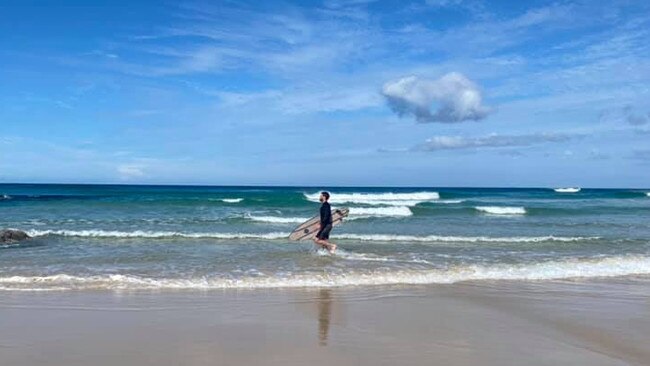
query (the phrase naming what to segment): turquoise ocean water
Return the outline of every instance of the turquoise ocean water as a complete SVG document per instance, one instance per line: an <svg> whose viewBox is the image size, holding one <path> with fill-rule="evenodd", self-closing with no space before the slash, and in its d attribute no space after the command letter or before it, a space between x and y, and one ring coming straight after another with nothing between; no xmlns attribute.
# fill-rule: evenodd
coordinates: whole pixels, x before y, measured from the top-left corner
<svg viewBox="0 0 650 366"><path fill-rule="evenodd" d="M331 239L342 249L334 256L315 250L310 242L291 242L285 238L294 227L318 212L317 196L322 187L205 187L97 185L0 185L0 228L17 228L29 232L33 240L0 246L0 291L109 289L113 290L261 288L450 283L465 281L538 281L622 276L644 278L650 274L650 189L584 189L575 193L560 193L550 189L410 188L331 188L333 207L351 207L350 219L333 230Z"/></svg>

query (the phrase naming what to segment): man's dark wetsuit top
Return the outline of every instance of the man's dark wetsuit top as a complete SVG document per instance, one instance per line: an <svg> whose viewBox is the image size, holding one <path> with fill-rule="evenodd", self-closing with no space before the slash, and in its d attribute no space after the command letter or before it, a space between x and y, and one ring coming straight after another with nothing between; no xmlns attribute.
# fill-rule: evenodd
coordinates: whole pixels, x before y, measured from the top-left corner
<svg viewBox="0 0 650 366"><path fill-rule="evenodd" d="M318 239L325 240L329 239L329 234L332 228L332 216L330 204L328 202L324 202L321 206L320 211L320 229L316 236Z"/></svg>

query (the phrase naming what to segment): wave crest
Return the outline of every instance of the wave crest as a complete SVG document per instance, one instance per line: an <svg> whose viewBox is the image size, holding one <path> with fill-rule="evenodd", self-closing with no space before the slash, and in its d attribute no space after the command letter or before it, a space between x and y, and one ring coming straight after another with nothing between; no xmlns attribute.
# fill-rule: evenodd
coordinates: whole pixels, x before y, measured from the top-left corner
<svg viewBox="0 0 650 366"><path fill-rule="evenodd" d="M28 230L27 232L30 236L34 237L51 235L79 237L102 238L152 238L156 239L169 238L202 238L225 239L278 239L287 238L289 233L278 232L264 233L221 233L217 232L209 233L191 233L168 231L133 231L129 232L123 231L97 230Z"/></svg>
<svg viewBox="0 0 650 366"><path fill-rule="evenodd" d="M289 236L289 232L249 233L222 233L218 232L208 233L190 233L166 231L130 231L86 230L30 230L26 232L31 236L36 237L49 235L79 237L102 238L150 238L154 239L175 238L202 238L225 239L264 239L268 240L285 239ZM512 243L531 243L551 241L560 242L571 242L591 240L597 240L601 237L564 237L560 236L510 237L466 236L453 236L431 235L418 236L412 235L372 234L363 234L342 233L332 235L337 239L342 239L364 241L391 242L471 242Z"/></svg>
<svg viewBox="0 0 650 366"><path fill-rule="evenodd" d="M440 196L438 192L424 192L402 193L396 193L389 192L385 193L331 193L330 203L339 204L351 203L354 204L378 205L395 206L413 206L423 202L438 200ZM318 202L320 192L310 194L304 193L306 199L313 202Z"/></svg>
<svg viewBox="0 0 650 366"><path fill-rule="evenodd" d="M339 273L297 274L277 276L269 275L250 277L234 278L224 275L182 278L161 278L145 277L127 274L118 274L79 276L62 273L45 276L14 276L0 277L0 290L59 290L100 289L123 290L197 289L201 290L224 289L247 289L270 288L365 286L380 285L411 284L445 284L469 281L491 281L504 280L527 281L554 280L577 278L595 278L650 274L650 258L642 256L626 256L594 259L576 259L514 265L470 265L451 267L444 269L381 271L351 271L343 275Z"/></svg>
<svg viewBox="0 0 650 366"><path fill-rule="evenodd" d="M475 209L481 212L494 215L523 215L527 213L524 207L513 207L491 206L476 206Z"/></svg>

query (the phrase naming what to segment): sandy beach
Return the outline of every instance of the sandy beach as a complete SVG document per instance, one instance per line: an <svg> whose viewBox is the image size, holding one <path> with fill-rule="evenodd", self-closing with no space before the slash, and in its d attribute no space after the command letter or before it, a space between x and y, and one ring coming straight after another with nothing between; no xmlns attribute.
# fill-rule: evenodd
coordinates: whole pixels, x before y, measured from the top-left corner
<svg viewBox="0 0 650 366"><path fill-rule="evenodd" d="M515 282L469 283L450 285L312 289L197 292L193 291L165 292L4 292L0 304L0 363L4 365L294 365L429 365L433 364L456 365L646 365L650 363L650 352L647 348L650 330L649 284L643 280L618 279L586 282L576 281L525 283Z"/></svg>

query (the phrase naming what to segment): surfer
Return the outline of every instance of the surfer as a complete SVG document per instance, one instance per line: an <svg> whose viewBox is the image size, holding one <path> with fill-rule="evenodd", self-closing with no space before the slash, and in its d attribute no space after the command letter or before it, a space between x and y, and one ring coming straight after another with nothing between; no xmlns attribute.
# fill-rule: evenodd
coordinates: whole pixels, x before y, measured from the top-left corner
<svg viewBox="0 0 650 366"><path fill-rule="evenodd" d="M329 242L329 235L332 228L332 214L330 205L328 202L330 195L328 192L323 191L320 195L319 200L322 204L320 210L320 226L319 230L316 235L314 242L318 245L332 253L337 249L337 245Z"/></svg>

